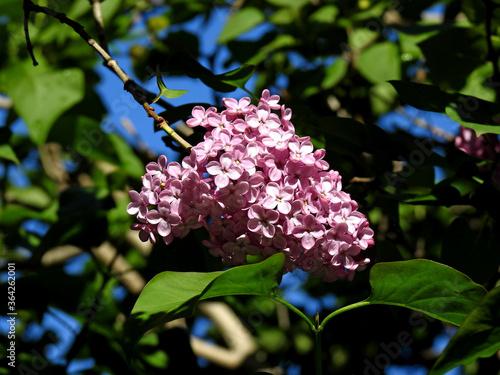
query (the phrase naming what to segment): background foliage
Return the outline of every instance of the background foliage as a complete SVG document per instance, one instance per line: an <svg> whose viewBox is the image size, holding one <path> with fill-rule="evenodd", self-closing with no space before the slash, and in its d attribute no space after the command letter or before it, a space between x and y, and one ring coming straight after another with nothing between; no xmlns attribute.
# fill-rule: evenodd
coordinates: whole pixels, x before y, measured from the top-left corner
<svg viewBox="0 0 500 375"><path fill-rule="evenodd" d="M326 160L343 175L344 188L359 204L374 229L376 245L368 251L372 263L424 258L441 262L459 270L490 291L497 285L500 260L499 181L494 178L500 155L489 161L479 160L453 147L459 123L482 133L499 134L497 95L500 85L498 58L500 17L497 1L450 0L441 3L443 11L433 16L426 11L435 1L258 0L240 1L150 1L108 0L101 2L105 31L113 56L124 66L131 58L130 72L145 86L158 66L168 87L170 78L189 77L212 90L208 105L220 105L222 96L260 94L265 87L280 95L285 106L292 108L298 135L310 135L316 147L327 149ZM1 219L2 268L6 259L17 262L17 356L26 373L73 373L80 363L85 374L125 374L129 372L123 353L124 323L144 282L163 271L218 271L224 267L200 245L205 233L195 233L168 246L141 244L129 228L133 220L125 211L129 189L138 189L145 164L157 157L140 139L155 125L126 91L106 104L97 89L101 77L96 72L102 61L71 28L42 14L30 14L30 36L39 65L34 67L28 54L23 29L23 8L18 1L3 0L0 9L0 81L3 121L0 131ZM284 319L278 307L267 305L265 296L221 297L249 328L259 348L238 370L230 370L208 362L183 359L193 354L188 341L190 330L202 320L189 317L186 329L173 328L145 336L135 351L135 373L252 373L264 368L281 367L286 373L309 372L313 354L308 327L293 314ZM404 331L409 335L399 354L389 361L393 371L411 366L413 372L431 368L436 359L435 340L454 332L453 326L394 306L370 306L337 316L323 333L325 373L360 374L371 366L382 374L382 344L395 343ZM323 283L320 279L298 275L284 283L285 296L307 296L296 302L307 311L312 305L322 317L337 308L369 297L369 271L359 273L352 282ZM99 39L89 1L48 0L39 2L84 25L89 34ZM154 105L171 124L186 120L195 104L177 105L175 99ZM205 28L224 15L215 49L202 44ZM467 374L480 374L492 365L498 367L498 357L489 355L464 367ZM127 133L110 119L117 114L125 117L141 113L143 120ZM163 151L173 161L178 147L167 139ZM216 343L224 340L213 326L205 335ZM191 29L195 19L202 29ZM197 133L187 139L195 144ZM251 319L258 312L261 320Z"/></svg>

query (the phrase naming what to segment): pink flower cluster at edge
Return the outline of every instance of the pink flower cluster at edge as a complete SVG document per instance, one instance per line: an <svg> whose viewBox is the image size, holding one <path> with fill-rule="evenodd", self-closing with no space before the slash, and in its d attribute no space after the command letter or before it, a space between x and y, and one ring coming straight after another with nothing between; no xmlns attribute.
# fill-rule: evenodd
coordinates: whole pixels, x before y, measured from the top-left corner
<svg viewBox="0 0 500 375"><path fill-rule="evenodd" d="M466 153L479 159L488 160L494 159L496 153L500 153L500 142L497 135L493 134L485 134L478 138L474 130L460 126L459 133L455 139L455 146Z"/></svg>
<svg viewBox="0 0 500 375"><path fill-rule="evenodd" d="M131 227L139 231L140 240L155 242L158 234L167 245L175 238L182 238L193 229L205 227L210 235L210 241L204 242L212 255L219 257L226 263L236 265L246 263L247 255L262 255L266 258L278 252L285 253L285 273L298 268L331 282L340 277L352 280L355 272L364 269L369 262L362 252L373 244L373 231L364 215L358 211L358 204L342 191L341 176L324 161L325 149L314 150L309 138L296 135L291 119L292 111L279 104L279 97L264 90L257 107L246 97L239 100L223 98L225 109L219 114L216 108L195 107L187 124L191 127L199 126L206 129L204 141L195 146L181 163L173 162L167 164L167 158L162 156L147 165L141 191L131 191L127 212L137 217L138 222Z"/></svg>
<svg viewBox="0 0 500 375"><path fill-rule="evenodd" d="M495 160L496 154L500 154L500 142L498 136L499 135L487 133L479 137L478 138L474 130L461 126L460 125L459 133L456 137L454 142L455 146L464 152L476 158L483 160ZM493 171L491 176L494 183L500 187L500 168L498 165ZM480 166L480 170L488 170L489 166L487 165Z"/></svg>

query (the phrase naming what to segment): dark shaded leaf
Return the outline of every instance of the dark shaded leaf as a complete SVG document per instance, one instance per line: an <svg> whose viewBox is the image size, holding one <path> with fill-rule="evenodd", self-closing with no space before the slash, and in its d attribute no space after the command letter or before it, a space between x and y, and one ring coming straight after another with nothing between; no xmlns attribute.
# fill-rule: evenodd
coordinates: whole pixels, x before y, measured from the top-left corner
<svg viewBox="0 0 500 375"><path fill-rule="evenodd" d="M429 75L433 81L448 88L452 88L458 90L464 86L466 77L476 68L483 64L486 56L487 46L485 35L476 28L458 27L450 27L428 38L419 44L425 56L426 65L429 69ZM455 63L460 60L460 64Z"/></svg>
<svg viewBox="0 0 500 375"><path fill-rule="evenodd" d="M490 357L500 350L500 287L497 287L488 293L470 313L464 320L458 331L451 339L449 343L429 373L429 375L441 375L458 366L467 364L478 358Z"/></svg>
<svg viewBox="0 0 500 375"><path fill-rule="evenodd" d="M442 242L441 261L468 275L477 282L482 284L486 282L497 272L500 262L500 255L498 251L499 231L498 225L493 223L491 230L487 224L479 231L473 230L464 218L459 217L454 220L448 228Z"/></svg>
<svg viewBox="0 0 500 375"><path fill-rule="evenodd" d="M489 133L500 134L499 117L500 119L500 106L495 103L490 102L471 96L464 95L456 93L448 93L443 91L434 85L430 85L399 81L390 81L398 93L402 102L422 110L442 113L446 114L453 120L466 127L473 129L478 136L485 133Z"/></svg>

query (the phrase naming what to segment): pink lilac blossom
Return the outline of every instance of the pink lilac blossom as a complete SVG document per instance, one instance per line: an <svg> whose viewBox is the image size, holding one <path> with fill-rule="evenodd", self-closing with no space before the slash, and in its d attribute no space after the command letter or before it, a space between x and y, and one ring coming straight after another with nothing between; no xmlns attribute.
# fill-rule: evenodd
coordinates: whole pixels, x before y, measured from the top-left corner
<svg viewBox="0 0 500 375"><path fill-rule="evenodd" d="M181 161L168 164L165 155L147 165L141 190L128 192L131 200L127 207L127 213L136 216L139 223L133 224L131 229L138 230L141 241L155 242L158 235L167 244L186 235L192 230L203 227L209 232L210 240L204 242L211 254L221 258L223 262L234 265L246 263L249 255L260 255L267 257L279 252L285 255L285 272L301 269L329 281L345 278L351 281L356 271L365 269L370 260L363 255L363 251L374 244L373 237L374 233L364 215L358 211L358 205L342 188L341 177L338 172L329 169L329 164L324 160L325 150L315 150L308 137L298 137L291 121L292 111L279 103L280 97L265 89L258 104L253 106L249 98L222 100L225 108L220 114L214 106L207 109L196 106L187 125L206 129L204 140L190 150L190 154Z"/></svg>
<svg viewBox="0 0 500 375"><path fill-rule="evenodd" d="M497 135L488 133L478 137L477 136L474 130L460 126L459 134L456 136L454 144L457 148L470 155L479 159L484 160L493 161L500 152L500 141ZM496 166L493 170L491 176L493 182L500 187L500 166ZM479 169L485 171L489 169L489 165L485 164L480 166Z"/></svg>
<svg viewBox="0 0 500 375"><path fill-rule="evenodd" d="M493 134L485 134L478 138L474 130L460 126L459 133L455 139L455 146L466 153L479 159L488 160L494 159L496 153L500 153L500 142L497 135Z"/></svg>

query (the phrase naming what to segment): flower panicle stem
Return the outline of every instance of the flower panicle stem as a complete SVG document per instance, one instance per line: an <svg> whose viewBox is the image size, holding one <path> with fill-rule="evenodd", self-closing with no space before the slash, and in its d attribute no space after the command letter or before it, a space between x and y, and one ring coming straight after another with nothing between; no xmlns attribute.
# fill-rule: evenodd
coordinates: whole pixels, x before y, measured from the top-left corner
<svg viewBox="0 0 500 375"><path fill-rule="evenodd" d="M146 101L142 105L146 112L148 117L152 117L157 125L157 127L161 129L166 132L169 136L183 148L188 152L193 146L172 129L164 118L158 115L154 112L154 108L150 106Z"/></svg>

